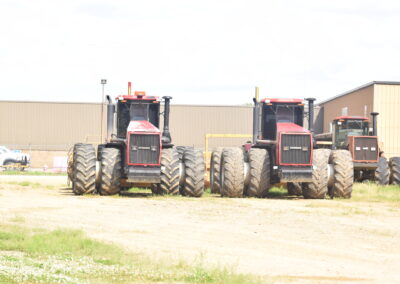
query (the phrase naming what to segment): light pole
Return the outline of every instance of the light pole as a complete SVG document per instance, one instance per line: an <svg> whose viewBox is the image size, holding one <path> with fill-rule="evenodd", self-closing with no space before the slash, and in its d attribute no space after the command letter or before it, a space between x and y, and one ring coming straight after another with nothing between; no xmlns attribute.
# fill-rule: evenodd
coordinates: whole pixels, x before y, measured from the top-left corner
<svg viewBox="0 0 400 284"><path fill-rule="evenodd" d="M104 107L104 91L105 85L107 82L107 80L105 79L101 79L102 88L102 92L101 109L101 139L100 139L102 144L103 142L103 123L104 117L103 119Z"/></svg>

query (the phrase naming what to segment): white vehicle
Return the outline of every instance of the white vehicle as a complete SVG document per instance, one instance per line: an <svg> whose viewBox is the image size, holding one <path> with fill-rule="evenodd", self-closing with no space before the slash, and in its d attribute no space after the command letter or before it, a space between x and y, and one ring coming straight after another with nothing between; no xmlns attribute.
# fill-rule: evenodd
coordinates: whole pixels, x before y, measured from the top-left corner
<svg viewBox="0 0 400 284"><path fill-rule="evenodd" d="M16 167L23 166L28 166L30 162L30 155L28 154L20 153L12 151L7 148L3 146L0 146L0 166Z"/></svg>

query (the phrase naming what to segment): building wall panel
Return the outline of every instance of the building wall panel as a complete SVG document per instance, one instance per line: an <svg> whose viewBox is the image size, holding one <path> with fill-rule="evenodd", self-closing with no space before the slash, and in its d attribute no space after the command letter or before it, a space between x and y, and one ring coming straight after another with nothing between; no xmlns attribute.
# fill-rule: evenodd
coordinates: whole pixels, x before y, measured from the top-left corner
<svg viewBox="0 0 400 284"><path fill-rule="evenodd" d="M383 144L383 148L386 157L400 156L400 85L382 85L376 84L374 92L374 111L379 112L378 121L378 136Z"/></svg>
<svg viewBox="0 0 400 284"><path fill-rule="evenodd" d="M75 142L86 142L96 144L100 143L101 129L100 119L101 115L101 105L93 103L62 103L40 102L15 102L1 101L0 106L0 145L4 145L13 149L36 150L45 150L64 151L69 149ZM242 106L205 106L183 105L172 105L170 116L170 129L174 145L186 145L204 148L204 137L206 133L231 134L252 134L252 107ZM211 138L210 147L239 145L249 139L241 138ZM106 109L104 106L103 119L103 138L106 134ZM161 126L164 123L161 118Z"/></svg>
<svg viewBox="0 0 400 284"><path fill-rule="evenodd" d="M334 99L321 104L320 106L324 109L322 117L324 121L323 125L323 132L330 132L330 124L333 119L338 116L342 115L342 109L347 107L347 112L349 116L365 116L369 117L373 107L374 85L361 89L349 94Z"/></svg>

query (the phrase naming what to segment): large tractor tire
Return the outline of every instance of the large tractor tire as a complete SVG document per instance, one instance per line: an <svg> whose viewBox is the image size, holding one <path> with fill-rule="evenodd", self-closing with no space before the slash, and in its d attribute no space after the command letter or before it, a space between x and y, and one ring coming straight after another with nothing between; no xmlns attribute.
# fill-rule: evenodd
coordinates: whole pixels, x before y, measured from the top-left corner
<svg viewBox="0 0 400 284"><path fill-rule="evenodd" d="M182 161L183 161L183 156L184 152L188 149L194 149L194 147L188 146L177 146L175 147L177 151L179 156L179 160Z"/></svg>
<svg viewBox="0 0 400 284"><path fill-rule="evenodd" d="M302 184L298 182L288 182L287 185L288 194L292 196L302 196Z"/></svg>
<svg viewBox="0 0 400 284"><path fill-rule="evenodd" d="M75 160L76 152L79 147L83 145L87 145L89 144L77 143L70 149L68 153L67 164L67 174L68 178L67 180L68 186L71 181L72 183L72 189L73 187L73 183L75 172Z"/></svg>
<svg viewBox="0 0 400 284"><path fill-rule="evenodd" d="M73 155L73 159L72 190L75 195L79 195L91 193L95 193L96 191L95 185L96 171L96 153L93 145L87 144L79 144L74 147Z"/></svg>
<svg viewBox="0 0 400 284"><path fill-rule="evenodd" d="M153 193L161 195L169 194L174 195L179 194L179 180L180 176L179 163L179 156L178 151L174 148L168 148L166 149L162 149L161 166L161 180L160 184L158 184L157 188L153 190Z"/></svg>
<svg viewBox="0 0 400 284"><path fill-rule="evenodd" d="M314 168L312 174L312 182L308 183L302 183L302 191L304 198L309 199L324 199L328 191L328 165L330 153L330 149L317 149L313 151L313 164Z"/></svg>
<svg viewBox="0 0 400 284"><path fill-rule="evenodd" d="M103 148L101 152L101 161L100 182L99 191L101 195L114 195L119 193L121 189L122 166L121 157L121 153L119 149L111 148Z"/></svg>
<svg viewBox="0 0 400 284"><path fill-rule="evenodd" d="M107 146L104 144L99 144L97 148L97 161L101 161L101 157L103 149Z"/></svg>
<svg viewBox="0 0 400 284"><path fill-rule="evenodd" d="M264 149L251 148L248 155L250 166L250 171L249 175L250 175L249 183L246 189L246 195L252 197L257 197L262 198L266 197L270 187L270 159L268 151Z"/></svg>
<svg viewBox="0 0 400 284"><path fill-rule="evenodd" d="M220 193L220 170L221 156L223 148L217 148L217 149L213 151L211 155L210 166L210 181L211 193Z"/></svg>
<svg viewBox="0 0 400 284"><path fill-rule="evenodd" d="M382 157L380 157L378 162L378 166L375 172L375 179L378 184L383 185L388 185L390 180L390 170L389 165L386 158Z"/></svg>
<svg viewBox="0 0 400 284"><path fill-rule="evenodd" d="M390 184L396 185L400 185L400 157L393 157L389 159L390 173Z"/></svg>
<svg viewBox="0 0 400 284"><path fill-rule="evenodd" d="M221 161L220 182L221 186L220 190L221 196L232 197L242 197L244 189L244 161L243 152L241 148L229 148L223 150L222 155Z"/></svg>
<svg viewBox="0 0 400 284"><path fill-rule="evenodd" d="M333 164L334 175L334 179L332 187L330 190L330 194L331 198L336 197L346 198L350 198L352 193L352 189L354 180L354 175L353 160L351 154L348 150L332 150L329 160L329 164Z"/></svg>
<svg viewBox="0 0 400 284"><path fill-rule="evenodd" d="M197 197L201 197L204 192L204 186L205 166L203 154L202 150L191 148L186 148L183 154L183 163L185 176L184 183L182 187L182 191L181 191L184 196Z"/></svg>

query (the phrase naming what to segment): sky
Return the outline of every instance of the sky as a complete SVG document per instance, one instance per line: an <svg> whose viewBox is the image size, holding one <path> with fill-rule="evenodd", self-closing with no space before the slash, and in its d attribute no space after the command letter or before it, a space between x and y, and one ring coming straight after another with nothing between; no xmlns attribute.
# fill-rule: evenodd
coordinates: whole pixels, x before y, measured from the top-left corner
<svg viewBox="0 0 400 284"><path fill-rule="evenodd" d="M341 1L305 0L301 1L215 0L187 1L173 0L112 0L71 0L67 1L47 0L0 0L0 100L98 102L102 101L102 90L101 79L108 79L104 87L105 93L113 97L127 93L127 82L132 81L133 90L144 91L149 95L173 97L172 104L192 104L241 105L251 103L255 86L260 86L260 97L279 98L297 98L314 97L321 101L375 80L400 81L400 1Z"/></svg>

